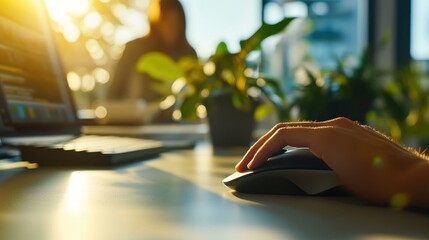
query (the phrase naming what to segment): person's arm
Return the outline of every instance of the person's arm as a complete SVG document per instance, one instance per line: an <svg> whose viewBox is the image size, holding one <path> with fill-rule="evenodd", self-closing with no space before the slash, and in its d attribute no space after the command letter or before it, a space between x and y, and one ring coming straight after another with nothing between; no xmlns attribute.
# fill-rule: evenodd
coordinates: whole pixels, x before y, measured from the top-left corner
<svg viewBox="0 0 429 240"><path fill-rule="evenodd" d="M312 153L323 160L330 166L347 189L356 195L373 202L390 205L394 207L417 206L429 207L429 164L428 157L413 150L405 148L382 134L367 126L360 125L345 118L338 118L323 122L305 122L283 123L277 125L253 145L237 165L235 169L239 172L251 170L261 165L271 156L288 145L298 147L308 147Z"/></svg>

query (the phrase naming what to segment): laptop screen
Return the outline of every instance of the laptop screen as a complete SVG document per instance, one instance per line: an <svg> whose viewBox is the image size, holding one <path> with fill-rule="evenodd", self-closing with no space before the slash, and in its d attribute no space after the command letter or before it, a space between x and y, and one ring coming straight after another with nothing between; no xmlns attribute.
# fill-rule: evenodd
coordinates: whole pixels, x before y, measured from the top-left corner
<svg viewBox="0 0 429 240"><path fill-rule="evenodd" d="M1 136L25 135L29 133L55 132L67 129L71 131L77 124L76 114L66 81L55 47L47 19L47 15L41 0L2 0L0 4L0 130Z"/></svg>

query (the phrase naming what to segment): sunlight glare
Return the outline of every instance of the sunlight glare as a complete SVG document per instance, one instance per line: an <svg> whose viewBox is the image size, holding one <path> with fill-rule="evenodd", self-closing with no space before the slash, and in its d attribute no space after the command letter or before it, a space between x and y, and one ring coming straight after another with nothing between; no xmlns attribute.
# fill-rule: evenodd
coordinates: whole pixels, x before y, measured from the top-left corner
<svg viewBox="0 0 429 240"><path fill-rule="evenodd" d="M66 10L64 3L63 5L63 1L53 0L45 0L46 5L48 10L49 15L51 18L51 19L60 24L65 22L67 19L67 8Z"/></svg>
<svg viewBox="0 0 429 240"><path fill-rule="evenodd" d="M118 3L116 4L114 4L111 8L113 15L119 19L120 19L127 14L127 8L124 4Z"/></svg>
<svg viewBox="0 0 429 240"><path fill-rule="evenodd" d="M79 38L80 36L80 32L78 28L74 23L70 22L66 22L68 23L63 24L63 31L65 39L69 42L72 43L76 42Z"/></svg>
<svg viewBox="0 0 429 240"><path fill-rule="evenodd" d="M83 210L82 202L84 195L85 197L87 181L86 183L86 176L84 173L78 172L73 172L70 177L70 178L64 198L62 207L68 212L73 213L75 213Z"/></svg>
<svg viewBox="0 0 429 240"><path fill-rule="evenodd" d="M88 0L75 0L71 1L67 0L45 0L45 2L47 6L50 17L55 21L59 23L63 23L65 18L66 19L68 14L71 14L75 16L81 16L87 12L89 10L90 6Z"/></svg>
<svg viewBox="0 0 429 240"><path fill-rule="evenodd" d="M67 9L69 13L70 13L76 16L81 16L83 15L89 10L90 6L90 5L88 0L75 0L71 1L67 0L63 0L63 2Z"/></svg>
<svg viewBox="0 0 429 240"><path fill-rule="evenodd" d="M88 13L85 17L83 21L84 26L89 29L95 29L99 27L102 24L103 20L102 16L98 13L93 11L93 12Z"/></svg>

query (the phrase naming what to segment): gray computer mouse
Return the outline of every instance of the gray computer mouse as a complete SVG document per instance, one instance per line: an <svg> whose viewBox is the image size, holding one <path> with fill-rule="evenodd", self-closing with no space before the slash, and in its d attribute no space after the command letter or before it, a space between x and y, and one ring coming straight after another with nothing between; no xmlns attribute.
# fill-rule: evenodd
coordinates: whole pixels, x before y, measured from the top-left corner
<svg viewBox="0 0 429 240"><path fill-rule="evenodd" d="M296 148L269 158L265 164L254 170L241 173L236 172L224 179L223 183L230 188L242 193L269 194L304 195L342 195L346 194L333 171L320 159L315 156L306 148Z"/></svg>

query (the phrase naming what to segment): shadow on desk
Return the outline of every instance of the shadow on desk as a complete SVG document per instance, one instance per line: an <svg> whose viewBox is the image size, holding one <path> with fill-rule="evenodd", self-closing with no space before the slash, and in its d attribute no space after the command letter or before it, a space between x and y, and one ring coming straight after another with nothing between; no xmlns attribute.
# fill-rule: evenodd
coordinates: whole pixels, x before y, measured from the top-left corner
<svg viewBox="0 0 429 240"><path fill-rule="evenodd" d="M423 239L429 237L429 229L425 229L425 225L429 223L429 216L428 212L422 209L400 210L384 207L372 205L354 197L333 197L311 196L291 196L243 194L231 191L231 195L240 199L257 204L258 208L268 217L273 218L277 218L293 229L301 229L306 228L305 232L306 237L318 236L322 239L329 236L341 239L376 237L391 237L395 239Z"/></svg>

